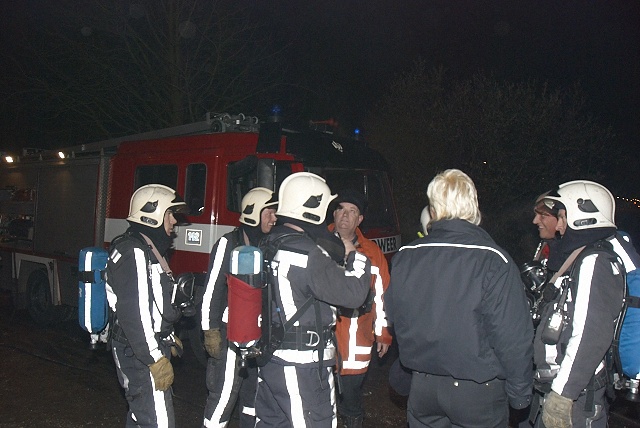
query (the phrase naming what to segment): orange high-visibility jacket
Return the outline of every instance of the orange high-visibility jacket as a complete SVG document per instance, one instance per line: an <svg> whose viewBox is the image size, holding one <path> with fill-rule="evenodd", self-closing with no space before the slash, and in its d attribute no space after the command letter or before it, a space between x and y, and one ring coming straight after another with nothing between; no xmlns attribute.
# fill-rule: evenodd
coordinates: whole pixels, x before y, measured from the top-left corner
<svg viewBox="0 0 640 428"><path fill-rule="evenodd" d="M356 318L350 318L339 316L336 325L336 336L340 358L340 375L362 374L367 371L371 358L372 346L375 342L379 342L390 345L392 341L392 337L389 331L383 305L383 294L388 287L390 278L387 261L382 252L376 243L364 237L359 228L356 228L356 232L358 244L357 250L367 256L371 262L371 287L375 292L374 304L371 311ZM329 228L332 232L335 226L332 224Z"/></svg>

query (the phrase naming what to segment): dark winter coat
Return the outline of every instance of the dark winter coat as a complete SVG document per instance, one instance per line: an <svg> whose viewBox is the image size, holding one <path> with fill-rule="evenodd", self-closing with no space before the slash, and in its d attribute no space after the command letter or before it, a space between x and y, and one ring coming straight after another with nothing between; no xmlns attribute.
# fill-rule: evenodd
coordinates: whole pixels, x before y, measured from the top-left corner
<svg viewBox="0 0 640 428"><path fill-rule="evenodd" d="M429 235L401 248L392 261L390 286L385 294L385 309L396 335L402 364L410 370L482 383L498 378L506 381L506 393L513 408L523 408L529 404L532 392L532 354L533 326L518 268L508 254L498 246L483 229L463 220L455 219L435 221Z"/></svg>

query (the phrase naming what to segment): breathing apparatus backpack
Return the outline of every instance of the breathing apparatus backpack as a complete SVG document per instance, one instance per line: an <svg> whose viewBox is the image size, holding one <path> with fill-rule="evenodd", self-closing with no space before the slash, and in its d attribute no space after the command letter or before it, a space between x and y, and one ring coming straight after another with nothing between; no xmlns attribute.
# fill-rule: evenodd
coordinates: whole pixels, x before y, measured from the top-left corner
<svg viewBox="0 0 640 428"><path fill-rule="evenodd" d="M626 274L626 286L624 304L616 328L616 332L613 346L612 344L614 362L618 369L614 376L614 385L616 389L627 390L626 399L640 403L640 395L639 391L640 383L640 268Z"/></svg>
<svg viewBox="0 0 640 428"><path fill-rule="evenodd" d="M640 269L636 269L630 272L626 272L619 255L615 253L611 244L605 240L601 240L587 247L579 254L579 260L591 254L599 252L607 254L618 267L623 274L625 280L623 304L615 325L613 342L607 354L608 368L611 375L609 385L613 385L614 389L627 391L625 398L631 401L640 401L639 387L640 381Z"/></svg>
<svg viewBox="0 0 640 428"><path fill-rule="evenodd" d="M240 366L245 368L248 358L254 358L260 353L256 345L262 336L261 322L262 314L263 260L262 252L258 247L242 245L235 248L231 251L229 273L226 274L228 287L228 310L227 339L235 344L240 351Z"/></svg>
<svg viewBox="0 0 640 428"><path fill-rule="evenodd" d="M78 317L80 326L86 331L90 333L90 349L97 349L98 343L107 343L109 338L110 323L113 327L114 318L108 304L106 286L107 277L106 273L108 260L110 251L118 245L123 239L134 239L142 245L149 260L155 248L145 242L143 234L139 236L128 232L114 238L108 251L100 247L87 247L80 250L79 255L78 275L79 283ZM175 310L174 319L167 319L164 314L160 314L164 320L170 323L177 321L177 317L182 316L190 317L195 315L195 275L189 271L174 278L168 267L161 262L162 257L158 253L156 257L169 277L173 286L172 299L171 303Z"/></svg>
<svg viewBox="0 0 640 428"><path fill-rule="evenodd" d="M87 247L80 250L79 255L78 277L79 281L78 318L80 325L83 329L91 334L91 347L95 348L100 341L106 343L107 329L109 318L109 311L106 293L106 270L108 257L108 253L104 248L98 247Z"/></svg>
<svg viewBox="0 0 640 428"><path fill-rule="evenodd" d="M229 321L227 325L227 339L234 343L240 351L240 367L247 366L247 359L253 358L258 366L263 366L268 363L275 351L286 345L291 346L297 344L287 344L288 335L299 335L293 332L294 325L311 306L315 307L317 316L319 312L319 302L313 297L309 297L290 319L285 321L283 309L277 306L272 260L281 247L289 238L303 236L299 231L281 235L274 238L267 236L260 244L260 248L251 246L239 246L232 251L230 273L227 277L229 289L228 293ZM315 333L316 340L299 344L307 349L324 349L326 335L317 318L315 332L307 333L311 337Z"/></svg>
<svg viewBox="0 0 640 428"><path fill-rule="evenodd" d="M78 312L80 325L83 329L91 334L91 342L92 348L98 342L94 341L98 335L107 336L110 313L107 297L106 286L107 277L106 273L108 260L110 251L100 247L85 247L80 250L78 268L79 290ZM110 250L115 244L126 235L122 234L115 238L111 245ZM106 339L101 341L106 343Z"/></svg>

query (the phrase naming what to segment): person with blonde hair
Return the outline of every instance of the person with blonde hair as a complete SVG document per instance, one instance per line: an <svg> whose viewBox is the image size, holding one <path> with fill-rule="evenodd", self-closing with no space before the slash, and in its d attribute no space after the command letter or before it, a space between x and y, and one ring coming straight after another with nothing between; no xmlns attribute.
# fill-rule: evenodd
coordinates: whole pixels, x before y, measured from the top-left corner
<svg viewBox="0 0 640 428"><path fill-rule="evenodd" d="M385 296L385 309L389 322L393 324L398 345L400 362L413 373L407 406L407 417L410 427L435 427L454 426L477 427L508 427L509 406L517 409L526 408L530 403L532 392L533 327L518 267L507 253L479 226L481 218L475 185L469 176L456 168L439 173L429 184L427 192L431 216L429 234L401 248L392 260L391 281Z"/></svg>
<svg viewBox="0 0 640 428"><path fill-rule="evenodd" d="M478 206L477 193L474 183L468 175L457 169L449 169L437 175L428 186L427 193L430 203L430 207L431 221L433 222L444 219L458 219L465 220L474 225L479 225L481 220L481 214Z"/></svg>

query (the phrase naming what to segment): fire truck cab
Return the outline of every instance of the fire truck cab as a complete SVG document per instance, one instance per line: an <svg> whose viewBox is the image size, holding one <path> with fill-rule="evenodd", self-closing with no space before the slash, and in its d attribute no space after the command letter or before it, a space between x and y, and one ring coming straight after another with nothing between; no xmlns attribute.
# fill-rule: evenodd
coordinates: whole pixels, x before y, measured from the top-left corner
<svg viewBox="0 0 640 428"><path fill-rule="evenodd" d="M217 239L238 225L241 198L253 187L262 186L276 191L285 177L294 172L309 171L324 177L334 193L349 187L358 189L367 196L369 208L361 228L366 236L375 241L389 257L400 247L400 233L391 191L387 165L380 155L361 141L336 137L333 133L318 129L293 130L274 120L261 122L255 117L208 114L206 120L193 124L116 139L70 147L59 151L43 151L0 166L0 288L12 290L15 306L28 308L31 315L37 322L48 323L60 318L59 306L75 307L78 303L78 253L81 248L91 246L108 246L112 239L126 230L130 196L138 187L153 183L163 184L176 189L192 210L175 229L176 235L170 263L173 273L193 272L204 278L211 249Z"/></svg>

